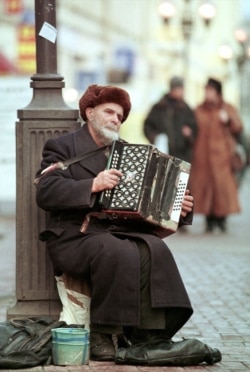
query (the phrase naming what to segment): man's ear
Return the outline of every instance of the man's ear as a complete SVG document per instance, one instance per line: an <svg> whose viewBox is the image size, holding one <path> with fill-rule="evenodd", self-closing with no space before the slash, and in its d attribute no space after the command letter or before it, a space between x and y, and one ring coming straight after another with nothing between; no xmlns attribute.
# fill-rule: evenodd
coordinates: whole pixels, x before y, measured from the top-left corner
<svg viewBox="0 0 250 372"><path fill-rule="evenodd" d="M88 107L85 109L85 113L88 120L92 120L91 119L93 112L93 108L92 107Z"/></svg>

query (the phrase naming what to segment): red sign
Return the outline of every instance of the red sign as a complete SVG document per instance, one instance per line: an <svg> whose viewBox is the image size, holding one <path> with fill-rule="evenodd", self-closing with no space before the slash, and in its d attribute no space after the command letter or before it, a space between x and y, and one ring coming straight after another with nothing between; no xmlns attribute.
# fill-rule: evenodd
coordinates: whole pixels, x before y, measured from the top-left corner
<svg viewBox="0 0 250 372"><path fill-rule="evenodd" d="M5 9L6 13L13 14L17 14L22 12L23 10L23 0L5 0Z"/></svg>

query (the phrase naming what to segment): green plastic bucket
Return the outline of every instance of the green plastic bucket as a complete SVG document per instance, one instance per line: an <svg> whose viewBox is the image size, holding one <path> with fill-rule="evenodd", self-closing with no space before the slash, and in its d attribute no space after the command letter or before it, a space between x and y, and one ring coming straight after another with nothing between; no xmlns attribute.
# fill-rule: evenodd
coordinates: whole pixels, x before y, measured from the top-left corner
<svg viewBox="0 0 250 372"><path fill-rule="evenodd" d="M53 363L56 365L81 365L89 363L89 332L84 328L56 328L51 330L52 336L52 347Z"/></svg>

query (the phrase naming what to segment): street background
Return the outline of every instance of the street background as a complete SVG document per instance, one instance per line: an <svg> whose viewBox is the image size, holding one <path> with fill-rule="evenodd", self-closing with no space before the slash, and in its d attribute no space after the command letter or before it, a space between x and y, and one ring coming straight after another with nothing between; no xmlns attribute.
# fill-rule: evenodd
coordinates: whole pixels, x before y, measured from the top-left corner
<svg viewBox="0 0 250 372"><path fill-rule="evenodd" d="M250 74L250 13L249 0L173 0L83 0L56 0L57 55L58 73L64 78L65 86L62 90L63 99L70 107L77 108L79 99L89 84L114 84L126 89L130 94L132 105L131 113L121 129L121 137L130 143L148 143L143 132L143 122L151 107L169 88L169 79L173 76L182 76L185 82L185 99L193 109L203 100L204 90L208 77L218 78L223 83L223 95L226 101L237 107L243 120L246 139L250 148L250 92L249 88ZM19 123L17 110L22 109L30 103L33 93L30 84L31 77L36 73L36 63L43 55L49 65L50 56L36 46L35 23L35 0L0 0L0 125L1 129L0 144L0 170L2 177L0 185L0 212L10 211L16 196L16 166L15 123ZM168 11L162 12L161 4L169 4ZM169 21L165 22L163 14L169 13ZM36 50L43 54L37 58ZM207 5L200 11L206 1ZM174 12L170 13L171 5ZM206 21L210 14L210 21Z"/></svg>
<svg viewBox="0 0 250 372"><path fill-rule="evenodd" d="M204 221L202 216L195 215L193 226L185 233L179 232L167 239L167 243L173 253L178 265L194 308L194 314L190 320L173 339L178 340L182 338L197 338L205 342L210 346L220 348L223 357L222 362L213 366L201 366L181 368L117 366L110 362L103 363L91 361L89 366L73 367L65 367L63 370L99 371L117 371L121 372L148 371L181 371L186 370L225 371L225 372L250 370L250 237L250 211L249 207L250 191L250 173L248 169L239 191L242 209L242 213L230 217L228 221L228 232L224 234L217 232L210 234L204 233ZM0 321L6 321L6 309L15 304L15 221L13 216L0 216L0 235ZM62 370L62 366L36 367L32 370L40 371L44 370L48 372Z"/></svg>

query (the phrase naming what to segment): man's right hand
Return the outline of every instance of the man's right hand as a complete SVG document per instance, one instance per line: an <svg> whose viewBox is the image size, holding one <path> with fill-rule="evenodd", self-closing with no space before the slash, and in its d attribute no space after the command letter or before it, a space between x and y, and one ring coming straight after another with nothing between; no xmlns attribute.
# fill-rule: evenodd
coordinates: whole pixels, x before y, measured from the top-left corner
<svg viewBox="0 0 250 372"><path fill-rule="evenodd" d="M121 176L122 178L122 174L119 170L115 169L108 169L110 170L105 170L101 172L94 178L92 186L92 192L94 193L102 191L106 189L113 189L119 183Z"/></svg>

